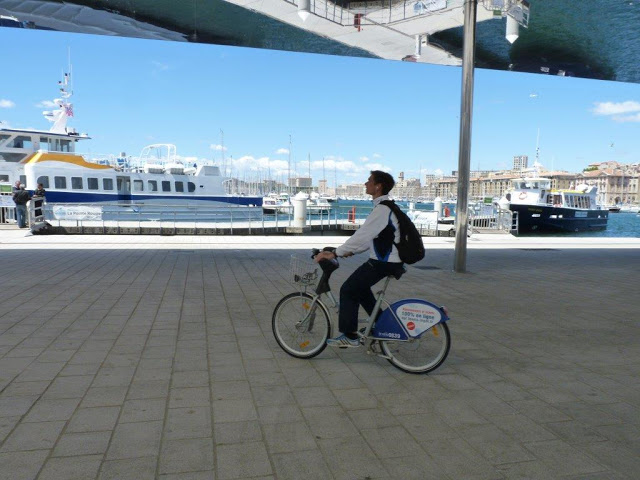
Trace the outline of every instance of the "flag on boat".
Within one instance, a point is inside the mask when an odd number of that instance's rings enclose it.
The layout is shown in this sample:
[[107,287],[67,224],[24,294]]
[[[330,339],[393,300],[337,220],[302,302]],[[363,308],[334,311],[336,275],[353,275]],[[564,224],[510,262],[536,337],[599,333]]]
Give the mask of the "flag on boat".
[[73,109],[72,104],[64,104],[65,114],[69,117],[73,117]]

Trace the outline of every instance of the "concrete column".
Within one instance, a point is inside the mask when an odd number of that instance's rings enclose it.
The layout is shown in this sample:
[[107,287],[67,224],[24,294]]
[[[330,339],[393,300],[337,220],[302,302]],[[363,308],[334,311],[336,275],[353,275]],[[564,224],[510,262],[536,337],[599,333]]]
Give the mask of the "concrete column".
[[460,122],[459,157],[457,196],[456,212],[455,219],[456,235],[454,259],[454,271],[460,273],[466,272],[467,237],[468,221],[468,193],[470,185],[470,166],[471,132],[473,97],[477,6],[477,0],[464,0],[464,28],[462,78],[462,92]]

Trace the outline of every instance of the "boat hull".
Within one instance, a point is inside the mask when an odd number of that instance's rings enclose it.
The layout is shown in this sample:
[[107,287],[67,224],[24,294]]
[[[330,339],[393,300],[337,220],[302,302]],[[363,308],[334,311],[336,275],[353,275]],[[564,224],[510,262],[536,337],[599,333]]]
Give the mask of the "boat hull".
[[577,209],[549,206],[527,205],[510,205],[510,211],[517,212],[518,220],[518,233],[546,232],[572,232],[595,231],[605,230],[607,227],[609,211],[604,209]]
[[228,195],[208,196],[200,195],[196,196],[178,195],[149,195],[127,194],[111,194],[80,192],[70,192],[50,190],[46,192],[46,198],[48,203],[119,203],[126,202],[170,205],[175,204],[208,204],[214,206],[260,206],[262,203],[262,197],[252,196],[240,196]]

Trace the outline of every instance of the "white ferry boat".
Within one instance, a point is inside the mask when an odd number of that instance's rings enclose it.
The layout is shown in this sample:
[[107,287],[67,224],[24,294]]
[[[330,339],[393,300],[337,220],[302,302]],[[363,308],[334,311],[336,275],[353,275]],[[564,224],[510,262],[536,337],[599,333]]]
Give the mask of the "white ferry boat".
[[87,158],[75,152],[77,142],[91,138],[67,126],[68,119],[74,115],[71,102],[70,74],[65,74],[63,80],[59,82],[61,98],[54,100],[59,109],[42,113],[53,124],[49,131],[39,130],[6,128],[0,127],[0,182],[14,184],[18,179],[32,192],[40,182],[45,187],[47,203],[94,203],[99,202],[122,203],[155,203],[170,204],[203,202],[219,206],[229,205],[260,206],[263,202],[261,197],[228,194],[227,183],[231,180],[222,176],[219,167],[215,165],[185,165],[177,159],[175,146],[167,144],[157,144],[146,147],[140,157],[133,162],[125,156],[103,159]]
[[551,179],[539,177],[521,178],[512,180],[512,189],[500,200],[499,205],[518,214],[518,233],[537,232],[573,232],[603,230],[607,228],[609,211],[598,206],[596,201],[597,193],[597,187],[583,184],[571,189],[551,189]]

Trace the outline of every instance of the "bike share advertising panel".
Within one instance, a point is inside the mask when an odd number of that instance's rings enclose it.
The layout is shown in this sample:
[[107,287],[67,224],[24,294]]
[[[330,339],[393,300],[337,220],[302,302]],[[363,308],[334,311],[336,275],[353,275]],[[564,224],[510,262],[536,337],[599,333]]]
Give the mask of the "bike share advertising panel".
[[392,304],[385,310],[377,321],[372,330],[372,336],[381,339],[400,340],[408,340],[409,337],[417,338],[434,325],[440,322],[448,319],[439,307],[431,303],[418,299],[406,299]]

